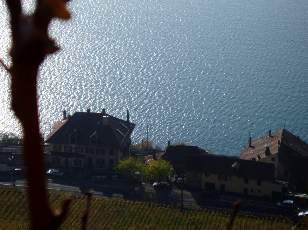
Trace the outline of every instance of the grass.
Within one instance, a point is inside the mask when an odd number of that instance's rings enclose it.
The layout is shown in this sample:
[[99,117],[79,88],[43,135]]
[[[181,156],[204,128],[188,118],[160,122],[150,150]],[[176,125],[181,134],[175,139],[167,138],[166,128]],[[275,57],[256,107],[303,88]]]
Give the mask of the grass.
[[[103,198],[92,197],[91,206],[88,222],[88,229],[129,229],[133,230],[160,229],[219,229],[225,229],[229,220],[230,214],[221,211],[199,210],[193,210],[182,212],[177,209],[156,204],[123,200],[112,198]],[[5,187],[0,189],[0,229],[29,229],[28,223],[29,223],[25,193],[18,189]],[[80,229],[81,220],[86,204],[86,197],[67,192],[50,191],[49,198],[52,208],[56,210],[60,207],[61,202],[67,198],[73,198],[68,216],[61,228],[62,229]],[[281,230],[286,229],[292,229],[292,222],[283,217],[271,218],[262,218],[239,214],[236,218],[232,229],[252,229],[263,229],[268,230],[277,229]],[[302,227],[297,227],[293,229],[305,229]]]

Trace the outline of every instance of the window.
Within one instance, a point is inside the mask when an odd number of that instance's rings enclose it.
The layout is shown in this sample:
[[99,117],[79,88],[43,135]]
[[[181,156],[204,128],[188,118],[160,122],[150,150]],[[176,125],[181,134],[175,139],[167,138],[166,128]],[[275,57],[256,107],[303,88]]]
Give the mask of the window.
[[221,184],[220,187],[220,192],[223,193],[225,192],[225,186],[226,188],[225,184]]
[[223,181],[227,181],[228,179],[229,178],[225,175],[218,175],[218,179]]
[[261,186],[261,182],[262,182],[259,178],[257,181],[257,185],[260,186]]
[[246,184],[250,183],[249,182],[247,178],[244,178],[244,183]]
[[96,149],[97,156],[98,155],[104,155],[105,154],[105,150],[103,149]]
[[114,153],[113,149],[111,149],[109,154],[112,155],[114,155]]
[[275,159],[274,156],[273,158],[272,156],[271,161],[273,161],[274,163]]
[[113,167],[114,163],[114,161],[115,160],[111,159],[109,161],[109,166],[112,167]]
[[105,166],[105,160],[103,159],[97,159],[96,164],[98,168],[104,168]]
[[73,163],[74,165],[74,167],[81,167],[82,161],[79,159],[74,159]]
[[69,143],[72,144],[76,144],[77,142],[77,138],[76,134],[71,134],[73,135],[70,135],[69,139]]
[[64,152],[72,152],[72,147],[70,146],[64,146]]
[[89,142],[90,144],[94,144],[94,145],[98,143],[98,136],[95,130],[89,137]]
[[77,153],[80,152],[80,147],[76,147],[72,150],[75,150],[73,151]]
[[54,145],[53,148],[54,151],[61,151],[61,145]]
[[93,154],[95,152],[93,148],[89,147],[91,148],[88,148],[88,153]]
[[207,182],[206,184],[205,182],[205,190],[210,192],[215,191],[215,185],[216,184],[212,183]]
[[90,144],[95,144],[93,145],[97,144],[97,140],[96,136],[91,138],[90,139]]
[[52,160],[52,163],[56,165],[59,165],[61,162],[60,158],[56,157],[55,156]]

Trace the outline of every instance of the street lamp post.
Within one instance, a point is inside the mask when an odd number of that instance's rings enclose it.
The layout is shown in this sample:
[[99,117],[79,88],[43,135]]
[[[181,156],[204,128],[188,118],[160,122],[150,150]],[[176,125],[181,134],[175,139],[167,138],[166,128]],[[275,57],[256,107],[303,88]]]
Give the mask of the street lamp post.
[[181,210],[183,213],[184,209],[184,199],[183,194],[184,180],[184,176],[182,177],[177,177],[177,178],[176,180],[178,185],[179,185],[181,192]]
[[[12,167],[10,171],[10,179],[13,187],[14,185],[15,187],[15,184],[13,176],[14,171],[14,167]],[[11,163],[11,167],[12,165],[12,163],[15,158],[14,155],[12,155],[8,157],[8,159]]]

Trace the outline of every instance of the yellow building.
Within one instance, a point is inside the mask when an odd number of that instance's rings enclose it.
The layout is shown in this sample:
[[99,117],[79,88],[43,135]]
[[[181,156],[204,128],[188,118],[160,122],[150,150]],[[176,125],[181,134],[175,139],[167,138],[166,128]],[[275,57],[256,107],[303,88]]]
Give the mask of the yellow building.
[[209,154],[201,156],[186,158],[187,171],[186,169],[186,182],[189,186],[202,189],[208,192],[219,193],[230,193],[248,196],[272,198],[280,198],[283,191],[283,185],[275,181],[275,169],[273,164],[239,159],[235,157],[220,156],[218,155]]
[[211,154],[206,151],[195,146],[175,145],[167,148],[163,158],[171,163],[175,170],[175,172],[181,176],[185,175],[185,183],[188,187],[214,193],[226,193],[259,197],[276,198],[280,198],[284,188],[282,184],[275,181],[275,168],[273,164],[248,160],[244,160],[234,157]]

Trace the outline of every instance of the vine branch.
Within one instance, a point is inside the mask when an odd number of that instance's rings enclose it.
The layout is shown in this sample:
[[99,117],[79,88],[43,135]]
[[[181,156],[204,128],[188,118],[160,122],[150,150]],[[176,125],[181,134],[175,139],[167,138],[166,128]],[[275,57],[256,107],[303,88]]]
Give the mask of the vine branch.
[[12,44],[10,52],[12,63],[11,67],[6,66],[2,60],[1,64],[11,74],[11,97],[12,95],[11,107],[21,124],[23,131],[24,157],[24,161],[26,172],[28,201],[30,213],[31,229],[57,229],[63,221],[68,210],[69,201],[64,202],[62,212],[58,215],[54,215],[51,210],[49,204],[46,186],[45,169],[39,122],[37,98],[37,77],[39,67],[48,55],[55,53],[59,49],[54,40],[49,37],[48,30],[51,21],[56,18],[66,20],[70,19],[70,14],[66,7],[66,0],[36,0],[36,8],[33,14],[25,15],[22,10],[21,0],[5,0],[9,13]]
[[9,67],[5,64],[3,60],[0,58],[0,63],[5,70],[9,73],[10,71]]

